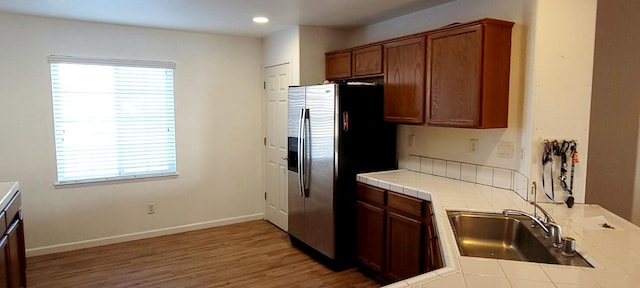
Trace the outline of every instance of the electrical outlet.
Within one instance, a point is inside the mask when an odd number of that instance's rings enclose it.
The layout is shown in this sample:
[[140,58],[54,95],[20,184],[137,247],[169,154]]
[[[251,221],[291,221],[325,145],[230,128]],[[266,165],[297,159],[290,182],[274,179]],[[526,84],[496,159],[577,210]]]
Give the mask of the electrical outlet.
[[514,143],[510,141],[502,141],[498,143],[498,157],[501,158],[513,158],[514,156]]
[[469,142],[469,151],[472,153],[476,152],[479,148],[479,140],[477,139],[470,139]]
[[147,204],[147,214],[155,214],[155,203],[152,202]]

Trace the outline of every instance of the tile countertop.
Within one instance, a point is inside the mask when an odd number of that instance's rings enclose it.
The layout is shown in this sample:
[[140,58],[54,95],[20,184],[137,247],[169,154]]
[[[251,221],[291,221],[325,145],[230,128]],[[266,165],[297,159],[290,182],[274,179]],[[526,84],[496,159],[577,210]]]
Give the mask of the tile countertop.
[[[640,228],[620,217],[597,205],[577,204],[571,209],[564,205],[545,203],[540,203],[563,228],[563,236],[576,238],[576,250],[584,256],[595,268],[588,268],[505,260],[460,256],[451,227],[446,214],[446,210],[466,210],[486,212],[499,212],[507,208],[520,210],[532,213],[534,208],[513,191],[404,170],[395,170],[382,172],[359,174],[356,179],[360,182],[392,191],[432,201],[445,267],[386,286],[395,288],[402,287],[418,287],[422,288],[441,287],[455,288],[460,287],[533,287],[537,288],[552,287],[558,288],[581,287],[640,287]],[[592,222],[601,217],[616,229],[606,229]]]
[[0,182],[0,209],[2,209],[8,204],[15,192],[19,190],[19,186],[18,182]]

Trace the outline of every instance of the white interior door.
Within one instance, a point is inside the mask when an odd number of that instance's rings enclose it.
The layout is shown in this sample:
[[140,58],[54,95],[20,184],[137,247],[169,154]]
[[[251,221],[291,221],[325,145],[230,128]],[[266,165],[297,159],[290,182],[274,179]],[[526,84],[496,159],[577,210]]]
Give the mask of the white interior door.
[[288,92],[288,87],[290,84],[290,63],[265,68],[265,73],[266,113],[267,117],[266,122],[266,162],[266,219],[285,231],[288,231],[288,210],[287,187],[287,116],[288,108],[287,104]]

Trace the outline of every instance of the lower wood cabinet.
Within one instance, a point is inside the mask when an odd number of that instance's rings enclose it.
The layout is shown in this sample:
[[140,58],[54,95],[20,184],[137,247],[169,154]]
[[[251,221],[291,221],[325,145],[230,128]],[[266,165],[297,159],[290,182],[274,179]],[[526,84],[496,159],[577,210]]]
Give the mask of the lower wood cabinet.
[[442,267],[441,255],[430,202],[359,183],[358,187],[357,216],[357,255],[360,266],[370,272],[374,277],[383,282],[390,282],[408,278],[417,275]]
[[19,190],[13,197],[7,205],[3,208],[1,217],[3,222],[1,226],[5,228],[0,241],[0,288],[9,287],[13,288],[22,287],[26,287],[26,260],[23,222],[21,212],[21,196]]

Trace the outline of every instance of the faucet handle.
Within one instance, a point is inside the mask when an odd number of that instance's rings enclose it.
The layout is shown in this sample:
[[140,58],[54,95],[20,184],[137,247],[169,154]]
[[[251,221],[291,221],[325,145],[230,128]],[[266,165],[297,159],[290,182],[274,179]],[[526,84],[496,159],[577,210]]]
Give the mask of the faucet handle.
[[575,239],[570,237],[563,238],[562,255],[570,257],[575,255],[576,244],[576,240]]
[[549,223],[548,226],[549,235],[548,236],[552,238],[552,243],[553,247],[558,248],[562,247],[563,243],[562,234],[562,230],[561,226],[556,223]]

